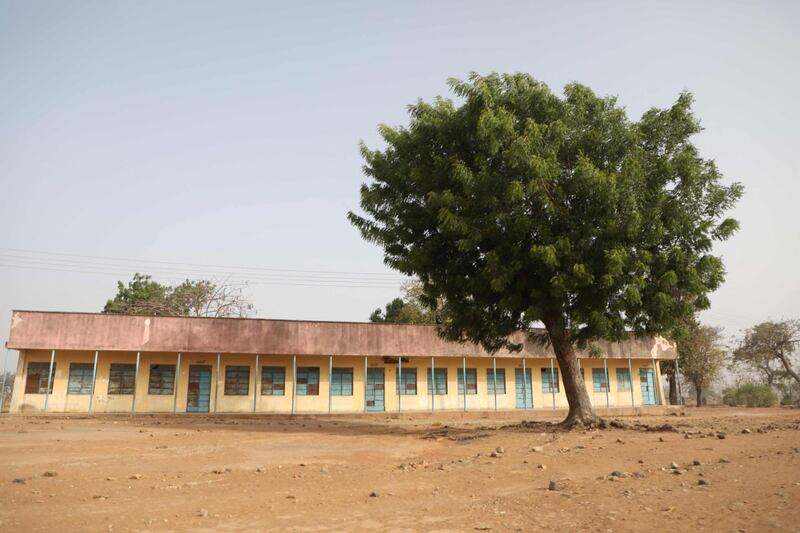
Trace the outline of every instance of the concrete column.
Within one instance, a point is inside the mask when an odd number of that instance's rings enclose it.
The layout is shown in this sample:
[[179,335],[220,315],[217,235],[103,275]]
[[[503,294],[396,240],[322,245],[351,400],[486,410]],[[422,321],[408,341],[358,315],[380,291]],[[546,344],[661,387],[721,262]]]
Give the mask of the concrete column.
[[221,358],[221,354],[217,353],[216,369],[215,374],[215,381],[214,404],[214,415],[218,415],[218,406],[219,386],[220,372]]
[[329,416],[332,412],[332,370],[333,356],[331,353],[329,356],[329,380],[328,397],[329,395],[328,402],[328,410]]
[[53,368],[54,364],[55,350],[51,350],[51,356],[49,368],[47,385],[46,392],[44,408],[45,415],[48,411],[49,393],[52,381]]
[[464,409],[465,413],[467,410],[467,387],[466,364],[466,357],[463,357],[462,367],[463,371],[463,391]]
[[368,356],[364,356],[364,370],[365,374],[364,379],[364,404],[363,408],[365,413],[367,410],[367,391],[368,387],[367,383],[368,365]]
[[682,392],[682,384],[680,378],[679,363],[677,357],[675,360],[675,370],[676,382],[678,397],[678,405],[683,405],[684,403]]
[[177,401],[179,389],[180,380],[181,362],[181,354],[182,353],[178,352],[177,357],[177,362],[175,376],[174,390],[173,409],[173,415],[176,414],[177,408]]
[[140,352],[137,351],[136,358],[134,379],[133,394],[132,398],[131,415],[134,415],[135,413],[136,394],[138,385],[138,378],[140,366]]
[[398,356],[398,367],[397,386],[396,384],[397,392],[397,402],[398,412],[401,412],[401,406],[402,388],[404,387],[402,377],[402,356]]
[[555,410],[556,408],[556,396],[555,389],[558,383],[558,379],[555,376],[554,369],[553,358],[550,358],[550,367],[551,387],[552,405],[552,409]]
[[631,403],[632,407],[635,407],[635,400],[633,382],[632,363],[630,358],[628,358],[629,380],[630,387]]
[[603,358],[604,364],[604,368],[606,380],[606,398],[607,408],[611,407],[610,406],[609,394],[610,386],[610,378],[608,370],[607,362],[607,358]]
[[296,377],[297,367],[297,356],[295,352],[293,355],[293,384],[292,391],[291,412],[292,416],[295,412],[296,396],[296,389],[297,381]]
[[95,394],[96,378],[97,372],[98,358],[99,352],[95,351],[93,367],[92,382],[88,408],[88,414],[92,414],[93,403],[93,399]]
[[431,381],[430,385],[431,395],[431,412],[434,412],[435,409],[434,405],[436,385],[435,374],[435,368],[434,355],[431,358]]
[[493,374],[494,386],[493,390],[494,394],[494,410],[497,411],[497,376],[496,361],[496,357],[493,353],[492,357],[493,369]]
[[259,380],[260,358],[259,354],[257,352],[256,357],[255,366],[254,385],[253,389],[254,391],[253,410],[253,414],[255,414],[257,409],[257,405]]
[[523,382],[523,403],[524,407],[522,408],[527,408],[527,383],[526,360],[524,354],[522,358]]

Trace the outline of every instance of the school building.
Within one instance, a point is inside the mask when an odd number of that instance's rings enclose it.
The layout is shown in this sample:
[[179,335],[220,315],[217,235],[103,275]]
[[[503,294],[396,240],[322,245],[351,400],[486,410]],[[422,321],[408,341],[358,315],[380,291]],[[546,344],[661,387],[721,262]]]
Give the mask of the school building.
[[[447,342],[438,336],[434,326],[285,320],[135,316],[93,313],[13,311],[7,347],[20,352],[10,408],[10,412],[141,413],[282,413],[287,414],[480,410],[555,409],[568,407],[561,376],[552,348],[528,342],[522,332],[513,339],[524,346],[517,354],[504,351],[491,355],[475,344]],[[599,358],[580,353],[580,365],[594,407],[625,408],[665,404],[658,361],[677,357],[674,344],[661,337],[632,339],[621,343],[598,343],[604,354]]]

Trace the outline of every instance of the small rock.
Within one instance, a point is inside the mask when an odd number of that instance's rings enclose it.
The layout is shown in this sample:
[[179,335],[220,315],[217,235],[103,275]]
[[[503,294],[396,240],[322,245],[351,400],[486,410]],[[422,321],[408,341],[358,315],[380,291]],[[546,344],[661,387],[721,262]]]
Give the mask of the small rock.
[[496,458],[499,457],[498,453],[496,451],[492,451],[490,454],[490,457]]
[[264,473],[265,471],[266,470],[262,467],[258,467],[256,470],[257,473]]
[[142,478],[142,475],[138,473],[136,473],[129,476],[129,479],[136,480],[138,480]]
[[539,469],[546,470],[547,468],[547,466],[543,464],[538,464],[537,467]]
[[702,463],[698,460],[697,459],[693,460],[693,465],[696,466],[700,466],[701,464]]
[[560,485],[554,480],[549,481],[548,490],[551,491],[558,491],[561,489]]
[[731,463],[731,461],[725,458],[720,458],[718,462],[721,463]]
[[42,475],[42,477],[55,477],[59,474],[55,471],[45,471]]
[[706,479],[702,479],[702,478],[698,480],[698,485],[705,486],[709,485],[709,483]]
[[670,468],[674,469],[678,469],[679,467],[679,466],[676,462],[672,462],[670,465]]
[[209,511],[203,508],[202,508],[197,512],[197,516],[199,517],[203,517],[204,518],[209,516]]
[[115,478],[110,476],[108,476],[107,478],[106,476],[106,481],[115,481]]
[[12,483],[21,484],[26,484],[26,479],[24,478],[14,478],[12,481]]
[[369,497],[373,498],[377,498],[379,497],[379,493],[376,491],[372,491],[369,495]]
[[745,427],[742,431],[743,434],[750,434],[753,432],[750,429],[746,428]]
[[109,498],[107,495],[94,495],[93,498],[94,499],[102,501],[104,501]]
[[623,439],[619,438],[617,438],[616,441],[618,443],[623,444],[626,442]]
[[624,477],[624,473],[620,471],[615,470],[610,473],[610,476],[613,477],[620,478]]
[[501,454],[505,453],[503,446],[498,446],[496,449],[496,453]]
[[727,435],[726,434],[725,432],[718,432],[716,436],[717,436],[718,439],[725,439]]
[[530,451],[539,453],[543,452],[543,447],[541,446],[535,446],[530,449],[532,450]]

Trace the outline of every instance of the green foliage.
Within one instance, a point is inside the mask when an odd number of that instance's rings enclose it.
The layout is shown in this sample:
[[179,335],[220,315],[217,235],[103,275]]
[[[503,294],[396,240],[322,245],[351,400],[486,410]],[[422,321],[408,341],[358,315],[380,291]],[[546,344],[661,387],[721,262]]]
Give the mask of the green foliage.
[[723,394],[723,401],[726,405],[733,406],[760,407],[769,407],[776,404],[778,400],[777,396],[771,386],[764,384],[754,384],[750,383],[741,385],[737,387],[724,389]]
[[152,280],[151,276],[135,273],[132,281],[128,282],[127,286],[121,281],[117,282],[118,291],[113,299],[108,300],[103,310],[104,313],[153,315],[171,315],[180,314],[172,312],[171,307],[168,302],[167,294],[170,292],[170,288]]
[[104,313],[170,316],[240,317],[249,316],[254,307],[243,295],[241,289],[223,284],[217,284],[207,280],[187,280],[176,286],[163,285],[152,280],[151,276],[136,273],[126,287],[120,280],[117,285],[118,291],[113,299],[108,300],[103,310]]
[[370,322],[380,322],[395,323],[399,322],[400,311],[402,310],[405,304],[401,298],[396,298],[385,305],[385,311],[378,309],[375,310],[370,317]]
[[680,371],[693,385],[698,397],[698,405],[700,405],[703,392],[718,376],[724,362],[726,353],[722,345],[722,329],[701,325],[693,320],[689,320],[684,328],[684,334],[677,339],[678,358]]
[[669,109],[651,109],[637,122],[630,121],[614,97],[601,97],[577,82],[567,85],[561,98],[527,74],[471,74],[468,81],[452,79],[449,83],[460,104],[442,98],[410,105],[408,126],[379,128],[387,147],[376,151],[361,145],[365,173],[371,180],[360,188],[363,216],[350,212],[348,217],[366,239],[383,247],[387,266],[420,279],[425,304],[442,303],[442,332],[447,339],[479,341],[490,353],[502,348],[520,349],[506,337],[543,321],[549,332],[584,347],[596,339],[620,340],[631,334],[670,334],[698,310],[709,307],[708,295],[724,281],[722,258],[712,254],[712,242],[727,239],[739,225],[725,216],[744,192],[740,184],[725,185],[713,161],[702,159],[690,138],[701,129],[691,110],[692,96],[684,92]]
[[785,385],[788,380],[800,385],[800,376],[796,368],[797,361],[795,356],[800,340],[800,320],[785,320],[780,322],[770,321],[762,322],[747,330],[744,337],[739,344],[733,354],[733,363],[741,364],[760,373],[767,384],[778,386]]
[[385,312],[377,308],[370,316],[370,322],[376,322],[414,324],[429,324],[436,323],[437,319],[436,307],[432,308],[422,301],[423,294],[420,282],[412,281],[403,285],[402,290],[403,294],[403,298],[396,298],[385,305]]

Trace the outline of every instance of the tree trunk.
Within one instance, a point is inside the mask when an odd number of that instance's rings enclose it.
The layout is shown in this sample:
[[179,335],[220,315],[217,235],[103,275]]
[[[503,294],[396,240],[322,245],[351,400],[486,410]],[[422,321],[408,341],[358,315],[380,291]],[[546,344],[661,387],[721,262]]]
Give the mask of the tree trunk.
[[569,406],[568,414],[562,425],[567,428],[579,426],[586,427],[595,427],[600,421],[593,411],[586,387],[580,370],[578,361],[569,334],[560,325],[559,320],[548,320],[544,322],[557,359]]
[[677,383],[676,374],[674,371],[669,374],[669,401],[670,405],[678,405],[678,398]]
[[696,401],[697,407],[703,406],[702,405],[702,390],[700,387],[696,387]]

